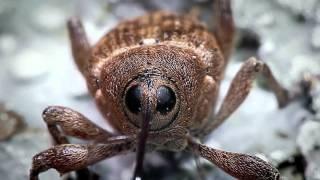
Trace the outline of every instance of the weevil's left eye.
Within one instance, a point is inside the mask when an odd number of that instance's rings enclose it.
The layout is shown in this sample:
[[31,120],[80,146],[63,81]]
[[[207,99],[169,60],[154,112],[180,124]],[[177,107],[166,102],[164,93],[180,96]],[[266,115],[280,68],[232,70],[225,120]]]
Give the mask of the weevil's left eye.
[[160,86],[157,91],[157,103],[156,110],[162,114],[166,114],[172,111],[176,103],[176,98],[175,94],[172,89],[166,86]]
[[142,103],[141,105],[142,92],[141,87],[137,85],[136,85],[132,87],[127,91],[125,98],[125,102],[127,107],[131,112],[131,113],[138,114],[141,110]]

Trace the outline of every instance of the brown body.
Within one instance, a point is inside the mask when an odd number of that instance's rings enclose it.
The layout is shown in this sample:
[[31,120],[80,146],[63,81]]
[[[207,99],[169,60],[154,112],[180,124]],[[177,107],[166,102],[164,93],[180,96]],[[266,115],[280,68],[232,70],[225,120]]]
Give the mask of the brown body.
[[[80,113],[65,107],[52,106],[43,111],[43,117],[56,144],[55,146],[34,156],[30,176],[31,180],[38,180],[38,174],[51,168],[57,169],[60,173],[65,173],[75,170],[80,175],[88,171],[86,167],[109,157],[120,154],[137,151],[137,164],[134,177],[141,176],[144,147],[149,151],[161,149],[172,151],[181,151],[185,150],[207,159],[231,175],[239,179],[253,180],[260,179],[279,179],[279,172],[269,164],[254,156],[217,150],[196,141],[213,131],[231,115],[240,105],[249,93],[253,81],[259,73],[265,77],[270,88],[274,91],[280,107],[284,107],[289,101],[288,92],[279,85],[266,64],[253,58],[247,60],[236,75],[218,111],[214,113],[220,84],[231,52],[234,35],[234,26],[230,0],[214,0],[214,17],[215,21],[214,32],[209,32],[206,27],[193,17],[187,15],[183,16],[165,12],[154,12],[135,19],[122,22],[102,38],[94,47],[90,46],[83,28],[79,20],[75,19],[69,21],[68,26],[71,42],[73,56],[78,67],[87,81],[87,85],[101,112],[118,133],[114,134],[97,126]],[[65,135],[95,142],[82,145],[70,144]]]
[[89,82],[88,85],[101,111],[109,122],[122,134],[136,134],[138,129],[128,121],[128,118],[124,111],[122,106],[123,94],[128,83],[132,79],[146,73],[156,74],[161,78],[169,79],[177,86],[181,101],[180,106],[180,111],[175,120],[167,129],[178,126],[185,127],[189,129],[201,128],[201,126],[207,119],[212,109],[224,68],[226,62],[223,57],[220,49],[212,33],[208,32],[205,26],[187,16],[179,16],[171,13],[161,12],[157,12],[132,20],[123,22],[110,32],[104,36],[93,49],[92,57],[90,61],[89,75],[94,71],[94,76],[98,79],[102,87],[101,89],[97,89],[95,85]]

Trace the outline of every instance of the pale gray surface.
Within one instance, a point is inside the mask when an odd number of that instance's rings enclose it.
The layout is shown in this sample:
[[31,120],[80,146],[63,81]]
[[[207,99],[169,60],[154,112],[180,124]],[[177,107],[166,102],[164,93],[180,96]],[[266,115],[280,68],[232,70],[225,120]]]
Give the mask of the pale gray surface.
[[[183,0],[175,1],[162,1],[154,0],[138,3],[134,1],[111,1],[61,0],[35,1],[0,0],[0,101],[5,102],[7,106],[21,114],[31,128],[13,138],[10,142],[0,142],[0,179],[17,180],[26,179],[32,155],[48,147],[50,143],[41,116],[42,110],[49,105],[61,105],[70,107],[81,112],[102,126],[108,128],[103,120],[96,110],[91,99],[87,97],[87,91],[83,80],[80,74],[76,69],[71,58],[65,24],[66,19],[73,15],[78,15],[82,18],[91,42],[95,42],[121,19],[142,14],[148,10],[157,8],[182,11],[190,8],[191,4]],[[259,57],[268,63],[282,84],[292,89],[305,72],[320,74],[320,2],[316,0],[272,0],[268,1],[246,0],[234,0],[235,17],[237,26],[242,29],[250,29],[260,36],[261,46],[257,52],[245,50],[238,50],[234,53],[233,60],[228,69],[222,89],[222,94],[226,92],[229,83],[240,66],[243,60],[257,53]],[[298,102],[294,103],[283,110],[278,110],[274,96],[269,92],[255,85],[249,97],[237,112],[220,128],[209,139],[208,144],[227,150],[238,152],[246,152],[266,157],[275,164],[285,161],[301,149],[307,160],[309,165],[306,172],[307,178],[311,180],[319,179],[319,150],[314,150],[314,144],[319,144],[319,115],[312,116],[305,112]],[[104,176],[112,180],[127,179],[131,176],[133,155],[113,158],[94,168]],[[300,174],[294,175],[290,167],[282,172],[285,179],[301,179]],[[197,0],[204,11],[204,19],[210,12],[205,0]],[[53,171],[40,176],[44,179],[58,179],[58,174]],[[231,179],[220,172],[210,172],[210,180],[215,173],[217,179]],[[317,98],[315,102],[315,108],[320,109],[319,87],[314,93]],[[188,171],[194,172],[194,165],[192,161],[183,165]],[[305,16],[306,22],[298,21],[300,14]],[[113,170],[106,167],[111,165]]]

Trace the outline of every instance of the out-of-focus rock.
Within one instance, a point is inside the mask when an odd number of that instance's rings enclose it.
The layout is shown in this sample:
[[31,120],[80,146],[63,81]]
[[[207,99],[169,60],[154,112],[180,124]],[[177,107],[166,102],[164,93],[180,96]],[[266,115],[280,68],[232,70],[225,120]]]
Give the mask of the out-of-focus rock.
[[282,180],[304,180],[303,176],[301,174],[297,173],[296,174],[294,168],[290,167],[291,168],[287,168],[285,169],[281,172]]
[[315,75],[319,74],[320,70],[320,63],[319,63],[316,61],[309,60],[314,58],[314,56],[310,54],[299,54],[301,55],[296,55],[292,60],[291,66],[293,67],[288,72],[288,76],[290,76],[295,77],[293,76],[300,77],[298,76],[302,77],[299,79],[302,80],[303,75],[306,74]]
[[16,133],[21,130],[24,126],[23,118],[19,115],[13,111],[8,110],[3,106],[5,105],[0,104],[0,141],[6,140],[13,136]]
[[[139,16],[144,14],[145,12],[144,8],[141,5],[137,3],[131,2],[122,2],[124,3],[120,3],[114,6],[113,9],[114,10],[113,12],[117,17],[121,19]],[[130,12],[130,14],[126,13],[122,13],[125,12]]]
[[181,12],[187,5],[186,0],[174,0],[176,1],[164,0],[160,1],[156,0],[149,0],[149,2],[150,6],[155,8],[158,9],[167,10],[175,12],[179,11]]
[[315,121],[311,121],[306,122],[300,129],[300,132],[297,138],[297,143],[302,153],[308,161],[306,173],[306,176],[311,180],[319,179],[320,177],[320,137],[320,123]]
[[269,156],[270,158],[273,163],[273,164],[278,165],[282,162],[286,161],[288,159],[292,156],[293,156],[294,152],[288,153],[284,152],[286,151],[280,150],[275,150],[273,151],[269,154]]
[[265,41],[260,47],[258,53],[261,57],[267,57],[274,53],[276,50],[275,42],[271,40],[267,40],[269,41]]
[[319,50],[320,48],[320,25],[319,25],[317,26],[313,29],[313,31],[311,37],[311,44],[314,49]]
[[42,5],[35,8],[35,9],[32,13],[32,18],[31,18],[35,26],[37,26],[40,30],[45,31],[51,31],[60,29],[64,26],[65,26],[66,17],[65,10],[64,12],[61,8],[50,5]]
[[[31,165],[32,157],[36,154],[48,148],[50,143],[50,139],[48,135],[42,129],[41,131],[33,129],[28,129],[13,137],[10,141],[5,141],[0,143],[0,169],[1,179],[10,180],[23,180],[28,179],[28,175]],[[51,171],[40,176],[42,180],[49,180],[56,179],[59,177],[58,173]]]
[[13,61],[11,65],[10,69],[9,69],[13,77],[14,77],[19,81],[29,81],[37,79],[41,77],[42,79],[48,72],[49,68],[46,56],[42,56],[39,52],[27,50],[24,51],[19,53]]
[[318,10],[319,12],[320,6],[319,1],[317,0],[303,0],[305,1],[299,0],[276,0],[276,2],[277,2],[284,7],[286,7],[290,9],[295,15],[299,15],[300,14],[305,16],[308,18],[312,18],[313,20],[316,16]]
[[0,34],[0,53],[2,53],[6,55],[10,55],[11,54],[17,50],[18,44],[16,37],[12,34]]
[[316,112],[315,119],[316,121],[320,122],[320,77],[318,73],[318,77],[315,77],[312,90],[311,94],[313,97],[312,107],[315,111]]

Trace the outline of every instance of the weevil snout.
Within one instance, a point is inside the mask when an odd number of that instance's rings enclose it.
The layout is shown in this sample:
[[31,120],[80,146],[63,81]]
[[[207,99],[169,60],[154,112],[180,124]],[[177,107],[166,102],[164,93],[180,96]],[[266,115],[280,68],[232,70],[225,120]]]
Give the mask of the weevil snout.
[[139,77],[131,81],[127,86],[125,91],[123,100],[124,102],[123,104],[125,112],[128,117],[129,121],[135,125],[135,126],[140,128],[142,123],[143,117],[145,117],[146,109],[148,109],[152,115],[152,118],[150,122],[150,130],[154,131],[163,129],[170,125],[175,119],[178,113],[179,109],[179,100],[176,88],[173,83],[168,80],[161,78],[161,76],[142,76],[144,77]]

